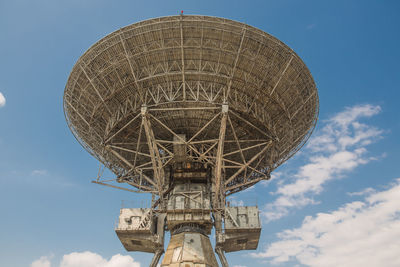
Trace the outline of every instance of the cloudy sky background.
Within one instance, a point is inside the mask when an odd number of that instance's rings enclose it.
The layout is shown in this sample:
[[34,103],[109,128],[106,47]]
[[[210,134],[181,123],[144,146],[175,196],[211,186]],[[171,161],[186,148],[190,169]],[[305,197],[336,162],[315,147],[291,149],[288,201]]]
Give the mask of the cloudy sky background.
[[272,179],[231,197],[231,203],[260,206],[263,228],[258,250],[226,254],[231,266],[241,267],[260,266],[400,266],[400,153],[400,87],[399,47],[400,5],[398,1],[344,1],[292,0],[268,1],[101,1],[0,0],[0,211],[0,266],[63,267],[129,267],[148,266],[152,255],[144,253],[129,253],[124,250],[113,230],[123,199],[126,206],[145,207],[150,197],[101,187],[89,182],[97,176],[98,164],[76,141],[67,127],[62,108],[63,90],[69,74],[78,57],[100,38],[119,28],[138,21],[154,17],[178,14],[182,9],[187,14],[200,14],[224,17],[247,23],[274,35],[295,50],[311,70],[319,90],[320,102],[319,122],[312,137],[299,153],[275,171]]

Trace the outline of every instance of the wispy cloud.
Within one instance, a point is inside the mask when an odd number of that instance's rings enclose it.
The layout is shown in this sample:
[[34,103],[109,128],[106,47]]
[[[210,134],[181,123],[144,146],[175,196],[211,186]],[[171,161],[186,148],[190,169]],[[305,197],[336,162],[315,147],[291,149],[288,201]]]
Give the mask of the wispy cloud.
[[[63,256],[61,262],[55,266],[64,267],[118,267],[140,267],[140,263],[135,261],[132,257],[127,255],[125,256],[119,254],[112,256],[110,260],[105,259],[101,255],[91,252],[87,251],[85,252],[74,252]],[[31,267],[52,267],[49,257],[44,256],[39,259],[35,261],[31,264]]]
[[35,169],[37,170],[33,170],[31,173],[31,175],[36,176],[44,176],[48,174],[48,171],[44,169]]
[[[267,185],[268,187],[270,183],[274,181],[274,183],[276,179],[280,179],[283,174],[282,172],[276,171],[271,173],[271,178],[267,180],[262,180],[262,181],[257,184],[259,184],[266,187]],[[280,183],[282,182],[279,180],[275,182]]]
[[6,102],[6,99],[2,93],[0,91],[0,108],[5,106]]
[[315,28],[316,26],[316,24],[314,23],[312,24],[310,24],[306,26],[307,31],[308,30],[311,30]]
[[361,119],[370,117],[378,114],[381,110],[380,106],[366,105],[359,105],[344,110],[323,123],[324,125],[319,132],[311,139],[306,147],[306,153],[302,154],[307,158],[307,163],[299,168],[299,171],[293,175],[295,179],[294,181],[281,185],[275,193],[277,197],[275,201],[265,206],[262,213],[267,222],[278,219],[288,214],[290,208],[298,208],[310,204],[317,203],[313,200],[313,196],[322,192],[324,184],[330,180],[343,177],[345,173],[350,171],[360,165],[365,164],[374,159],[367,156],[366,146],[381,138],[383,131],[375,127],[360,122]]
[[227,199],[227,200],[230,204],[232,206],[244,206],[244,201],[240,199],[238,199],[234,196],[232,196]]
[[389,267],[400,266],[400,204],[400,178],[386,190],[372,193],[362,201],[356,201],[345,204],[340,208],[329,213],[319,213],[315,216],[306,216],[301,227],[283,231],[277,235],[280,240],[269,245],[264,252],[251,254],[254,258],[267,259],[274,263],[280,263],[295,260],[307,266],[321,266],[328,267],[339,266],[348,267],[353,266],[376,267],[384,266]]
[[361,191],[357,192],[352,192],[346,193],[350,196],[363,196],[371,194],[375,192],[375,190],[374,189],[369,187],[370,188],[367,188]]

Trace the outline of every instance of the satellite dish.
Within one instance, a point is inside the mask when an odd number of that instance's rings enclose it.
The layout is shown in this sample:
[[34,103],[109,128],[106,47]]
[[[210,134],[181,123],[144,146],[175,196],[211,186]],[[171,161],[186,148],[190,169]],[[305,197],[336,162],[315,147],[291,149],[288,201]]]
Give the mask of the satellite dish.
[[[223,252],[257,248],[260,228],[257,207],[226,207],[226,197],[270,178],[270,173],[300,149],[311,135],[317,121],[319,104],[316,86],[308,69],[294,51],[273,36],[251,26],[227,19],[207,16],[180,15],[147,20],[127,26],[108,35],[96,43],[81,56],[73,68],[64,91],[64,110],[69,127],[83,147],[116,175],[117,182],[133,186],[136,191],[153,193],[157,198],[153,206],[146,209],[121,209],[120,224],[116,231],[127,250],[154,252],[153,266],[155,266],[164,250],[164,228],[171,230],[172,237],[161,266],[194,261],[187,251],[196,246],[201,248],[196,257],[198,263],[218,267],[208,236],[213,226],[216,230],[216,250],[224,267],[228,265]],[[136,218],[138,223],[128,224]]]

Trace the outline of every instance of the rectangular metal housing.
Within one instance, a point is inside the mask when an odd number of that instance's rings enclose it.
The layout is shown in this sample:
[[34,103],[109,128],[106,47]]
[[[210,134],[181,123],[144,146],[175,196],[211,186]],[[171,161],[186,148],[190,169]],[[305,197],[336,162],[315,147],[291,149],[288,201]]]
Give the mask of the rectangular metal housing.
[[252,206],[246,206],[242,207],[225,207],[225,226],[224,233],[222,239],[222,247],[225,252],[230,252],[242,250],[253,250],[257,249],[261,231],[261,227],[259,217],[259,212],[258,207]]
[[177,225],[184,223],[196,223],[205,226],[207,232],[211,233],[212,222],[211,215],[211,206],[209,193],[207,191],[207,185],[202,183],[185,183],[181,184],[177,184],[172,191],[168,201],[167,212],[168,228],[171,230]]
[[120,210],[120,213],[118,225],[115,231],[121,242],[127,251],[137,251],[154,253],[158,249],[163,247],[164,237],[165,214],[154,214],[151,209],[135,208],[125,208]]

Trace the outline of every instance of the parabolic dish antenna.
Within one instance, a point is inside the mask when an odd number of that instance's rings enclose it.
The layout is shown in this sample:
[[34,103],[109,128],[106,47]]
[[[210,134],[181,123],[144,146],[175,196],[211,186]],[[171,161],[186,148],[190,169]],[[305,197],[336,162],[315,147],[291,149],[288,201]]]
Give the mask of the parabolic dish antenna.
[[[138,209],[121,209],[120,223],[116,231],[124,246],[131,251],[144,251],[157,253],[151,264],[156,264],[164,250],[164,229],[171,231],[171,241],[161,266],[183,266],[196,262],[197,266],[217,266],[208,236],[212,227],[216,228],[216,250],[223,266],[227,266],[223,252],[257,248],[260,229],[257,207],[227,207],[225,197],[245,189],[259,182],[270,178],[270,173],[299,150],[309,137],[316,124],[319,106],[317,89],[309,70],[293,50],[274,37],[254,27],[228,19],[204,16],[182,15],[151,19],[133,24],[111,33],[96,43],[79,58],[70,75],[64,92],[64,110],[69,127],[77,139],[87,150],[116,175],[117,182],[129,184],[141,192],[150,192],[157,196],[157,200],[152,207],[141,213]],[[193,261],[189,256],[190,243],[204,244]]]

